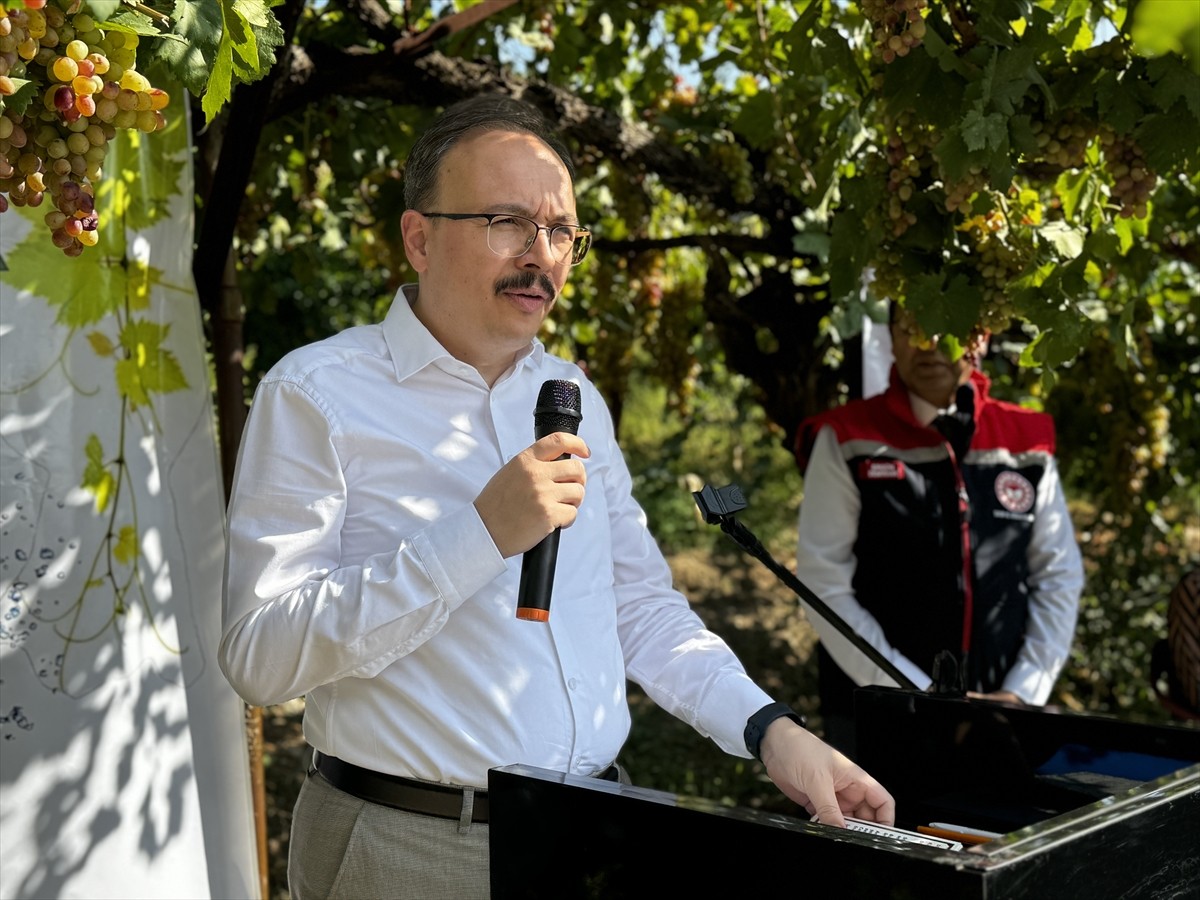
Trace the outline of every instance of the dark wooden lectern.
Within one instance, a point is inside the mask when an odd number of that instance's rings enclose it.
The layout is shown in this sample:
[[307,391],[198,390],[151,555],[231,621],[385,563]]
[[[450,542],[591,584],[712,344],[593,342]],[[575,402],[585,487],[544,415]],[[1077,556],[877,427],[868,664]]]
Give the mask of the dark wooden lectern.
[[894,689],[868,688],[855,693],[861,763],[897,796],[897,825],[911,829],[935,820],[1002,833],[1002,838],[961,851],[941,850],[814,824],[802,818],[722,806],[711,801],[520,766],[501,767],[490,772],[492,900],[519,898],[623,898],[697,896],[737,897],[798,896],[832,893],[839,898],[977,898],[983,900],[1050,898],[1193,900],[1200,896],[1200,728],[1139,725],[1106,718],[1028,709]]

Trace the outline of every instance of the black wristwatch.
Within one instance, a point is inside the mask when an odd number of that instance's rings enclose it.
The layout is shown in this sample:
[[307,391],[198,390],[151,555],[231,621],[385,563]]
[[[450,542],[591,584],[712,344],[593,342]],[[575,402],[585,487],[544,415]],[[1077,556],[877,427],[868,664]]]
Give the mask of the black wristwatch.
[[761,760],[760,746],[768,726],[778,718],[788,717],[802,727],[806,727],[806,720],[785,703],[781,702],[774,702],[765,706],[756,712],[748,719],[744,732],[744,741],[747,749],[755,759]]

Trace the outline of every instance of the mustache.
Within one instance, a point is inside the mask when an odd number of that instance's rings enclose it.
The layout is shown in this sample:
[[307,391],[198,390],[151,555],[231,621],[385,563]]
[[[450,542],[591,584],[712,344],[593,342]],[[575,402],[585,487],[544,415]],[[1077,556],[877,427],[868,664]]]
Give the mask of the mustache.
[[553,283],[547,274],[543,272],[524,271],[519,273],[507,275],[497,280],[494,286],[494,291],[498,294],[510,291],[528,292],[536,286],[538,292],[548,300],[556,298],[556,291]]

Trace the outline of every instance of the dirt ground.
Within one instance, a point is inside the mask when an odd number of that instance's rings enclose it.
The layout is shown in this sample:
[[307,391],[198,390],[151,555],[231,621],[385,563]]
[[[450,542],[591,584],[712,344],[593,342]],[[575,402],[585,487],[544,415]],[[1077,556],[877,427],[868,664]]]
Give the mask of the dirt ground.
[[[798,608],[797,595],[766,566],[731,544],[725,549],[685,552],[669,559],[677,584],[711,629],[723,636],[742,660],[752,677],[771,693],[809,715],[811,727],[819,731],[819,719],[815,714],[815,664],[809,660],[816,636]],[[650,703],[636,687],[631,688],[630,701],[634,719],[633,731],[621,759],[636,784],[661,790],[699,795],[735,803],[769,808],[775,797],[758,764],[729,758],[712,744]],[[262,710],[269,874],[269,900],[288,900],[286,866],[291,812],[311,754],[301,732],[302,699]],[[780,557],[777,562],[790,568],[795,560]]]

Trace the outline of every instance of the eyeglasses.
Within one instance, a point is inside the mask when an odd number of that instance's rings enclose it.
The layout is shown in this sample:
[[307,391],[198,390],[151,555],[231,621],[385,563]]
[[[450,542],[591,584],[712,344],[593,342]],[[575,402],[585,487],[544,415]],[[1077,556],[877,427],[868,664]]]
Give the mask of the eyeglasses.
[[541,231],[547,232],[550,248],[557,262],[562,262],[569,259],[572,266],[579,264],[586,256],[591,244],[592,234],[588,229],[573,225],[561,224],[550,226],[543,226],[526,217],[505,213],[456,213],[424,212],[420,214],[428,218],[443,218],[456,221],[481,218],[487,220],[487,244],[492,253],[505,258],[517,258],[529,252]]

